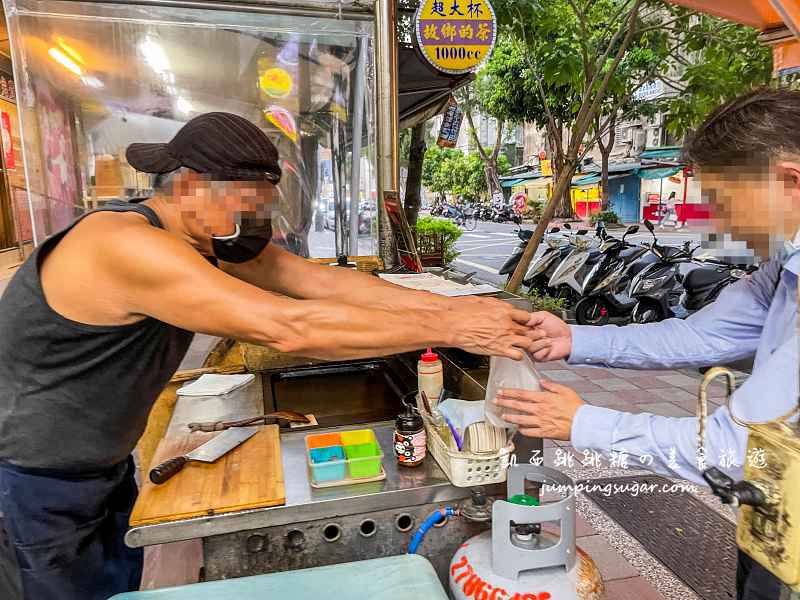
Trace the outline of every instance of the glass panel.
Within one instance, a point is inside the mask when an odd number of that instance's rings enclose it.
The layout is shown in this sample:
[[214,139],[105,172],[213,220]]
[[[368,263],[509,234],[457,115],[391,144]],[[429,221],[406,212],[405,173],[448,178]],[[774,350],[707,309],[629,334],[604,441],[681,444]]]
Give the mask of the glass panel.
[[[357,246],[359,254],[376,254],[376,201],[372,25],[371,21],[209,10],[42,0],[7,1],[11,39],[18,68],[23,142],[33,224],[38,242],[67,225],[74,217],[112,198],[128,199],[151,194],[152,178],[135,172],[125,161],[125,148],[132,142],[167,142],[188,119],[205,112],[223,111],[241,114],[264,129],[279,149],[284,175],[280,185],[281,209],[272,219],[276,239],[301,256],[330,257],[350,251],[350,205],[358,213]],[[358,151],[358,173],[353,173],[353,151]]]

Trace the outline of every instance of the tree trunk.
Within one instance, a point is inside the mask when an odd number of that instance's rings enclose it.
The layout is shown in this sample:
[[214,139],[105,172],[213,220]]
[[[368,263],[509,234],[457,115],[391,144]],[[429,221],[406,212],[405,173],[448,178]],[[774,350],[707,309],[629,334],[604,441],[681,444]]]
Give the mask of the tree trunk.
[[404,209],[410,228],[414,229],[420,208],[421,200],[421,191],[423,164],[426,148],[424,133],[425,123],[421,123],[412,128],[409,148],[408,165],[405,194],[403,202]]
[[601,197],[601,211],[605,211],[609,209],[609,192],[608,187],[609,175],[608,171],[609,163],[609,156],[611,149],[610,145],[606,151],[601,151]]
[[491,159],[487,163],[484,171],[487,184],[487,190],[490,199],[493,199],[495,193],[502,193],[502,187],[499,178],[497,164],[497,160]]
[[[610,155],[615,143],[616,114],[609,121],[609,134],[607,143],[603,143],[601,134],[597,141],[601,154],[601,211],[609,210],[609,193],[608,189],[609,173],[609,161]],[[597,121],[599,130],[599,115]]]
[[[563,137],[557,136],[550,132],[549,139],[553,149],[551,155],[552,155],[551,164],[553,172],[553,194],[555,195],[559,189],[564,189],[563,193],[560,193],[558,198],[551,198],[555,203],[555,211],[554,216],[568,219],[574,217],[570,193],[570,184],[564,188],[560,188],[559,183],[565,171],[564,166],[564,153],[559,141],[563,141]],[[574,168],[569,174],[569,178],[571,179]]]

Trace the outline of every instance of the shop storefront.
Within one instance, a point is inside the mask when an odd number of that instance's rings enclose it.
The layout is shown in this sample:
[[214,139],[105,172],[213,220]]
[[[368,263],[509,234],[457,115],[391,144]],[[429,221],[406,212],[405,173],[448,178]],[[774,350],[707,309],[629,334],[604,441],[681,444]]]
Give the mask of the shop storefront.
[[[281,205],[272,222],[280,242],[303,256],[334,256],[333,243],[314,243],[314,211],[327,210],[328,195],[339,207],[336,246],[367,255],[377,254],[375,228],[356,230],[351,240],[351,221],[373,223],[377,208],[374,15],[344,2],[338,14],[318,8],[264,11],[242,5],[239,10],[219,10],[212,5],[183,8],[114,3],[20,0],[7,3],[15,63],[20,65],[19,91],[24,155],[31,192],[19,214],[31,217],[22,235],[38,243],[82,213],[115,198],[125,200],[152,194],[152,181],[126,164],[125,149],[132,142],[166,142],[191,117],[216,110],[239,114],[262,126],[279,148],[284,175],[280,185]],[[19,120],[8,102],[0,100],[12,123],[12,140]],[[25,188],[21,167],[10,180],[15,189]],[[14,157],[19,168],[23,157],[17,145]]]
[[[642,213],[643,217],[653,221],[658,221],[659,208],[674,208],[679,222],[698,223],[706,222],[710,217],[710,206],[702,201],[700,187],[696,178],[686,175],[686,170],[681,167],[664,167],[666,168],[644,169],[640,171]],[[670,200],[672,193],[675,197]]]

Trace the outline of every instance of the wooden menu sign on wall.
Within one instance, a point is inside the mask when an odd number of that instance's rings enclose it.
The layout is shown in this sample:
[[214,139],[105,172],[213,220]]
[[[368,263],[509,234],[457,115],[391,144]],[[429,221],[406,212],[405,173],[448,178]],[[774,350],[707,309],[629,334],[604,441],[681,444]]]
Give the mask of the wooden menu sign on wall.
[[408,222],[397,192],[384,192],[384,205],[386,209],[395,239],[399,258],[403,266],[415,272],[423,272],[421,260],[417,251],[414,239]]
[[16,103],[16,90],[14,81],[12,76],[3,72],[0,72],[0,98]]

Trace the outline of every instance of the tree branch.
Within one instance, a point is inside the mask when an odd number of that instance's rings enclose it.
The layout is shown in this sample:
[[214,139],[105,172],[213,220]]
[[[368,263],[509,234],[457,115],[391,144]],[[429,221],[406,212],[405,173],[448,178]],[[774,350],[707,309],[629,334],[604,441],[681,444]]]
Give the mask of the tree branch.
[[[586,91],[583,97],[588,97],[592,92],[598,77],[602,71],[603,66],[610,55],[613,48],[625,31],[625,27],[618,27],[608,44],[603,54],[595,64],[595,71],[586,87]],[[637,12],[642,0],[636,0],[634,6],[629,14],[629,18],[625,20],[628,25],[625,39],[628,43],[623,43],[621,48],[623,55],[632,38],[631,16]],[[613,75],[613,72],[621,59],[619,51],[613,68],[608,71],[605,76],[601,88],[607,88],[608,82],[610,78],[609,74]],[[576,123],[585,121],[585,112],[587,105],[584,101],[575,120]],[[627,7],[627,1],[622,5]]]
[[[578,6],[575,0],[567,0],[578,20],[579,27],[581,32],[581,38],[580,47],[584,70],[587,75],[586,79],[587,81],[592,74],[589,58],[589,54],[584,41],[589,39],[589,36],[586,25],[586,18],[585,14]],[[584,88],[584,94],[588,91]]]
[[674,89],[680,92],[685,92],[687,88],[683,83],[672,79],[664,75],[658,74],[657,78],[661,80],[669,86]]
[[470,133],[481,157],[485,161],[483,162],[488,162],[488,157],[478,138],[471,110],[467,107],[465,107],[464,113],[467,118]]
[[[598,109],[603,100],[611,80],[617,69],[633,38],[635,30],[635,22],[642,0],[636,0],[626,20],[627,32],[616,54],[614,61],[605,74],[592,102],[588,105],[584,102],[576,118],[574,130],[576,134],[575,138],[582,138],[588,127],[588,121]],[[573,139],[570,146],[571,151],[578,149],[575,144],[580,142]],[[616,112],[619,108],[619,104],[612,111]],[[622,32],[624,28],[619,28],[618,33]]]
[[497,119],[496,136],[496,140],[495,145],[493,149],[491,159],[493,164],[497,164],[496,163],[499,153],[501,147],[503,127],[504,127],[504,121]]

